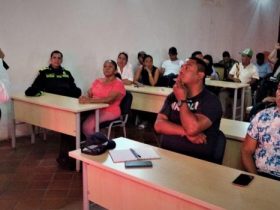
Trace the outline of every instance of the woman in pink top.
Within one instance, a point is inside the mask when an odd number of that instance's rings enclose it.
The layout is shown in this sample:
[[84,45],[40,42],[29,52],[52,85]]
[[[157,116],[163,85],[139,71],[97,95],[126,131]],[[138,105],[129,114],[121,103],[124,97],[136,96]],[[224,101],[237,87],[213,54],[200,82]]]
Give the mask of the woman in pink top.
[[[100,110],[100,122],[103,122],[116,119],[121,115],[120,105],[121,101],[125,95],[125,89],[122,81],[115,76],[117,72],[117,65],[115,61],[111,60],[104,61],[103,69],[103,73],[105,77],[97,79],[93,82],[91,87],[88,92],[88,96],[81,96],[79,99],[79,103],[83,104],[90,103],[108,103],[109,106]],[[87,137],[93,134],[95,130],[95,113],[91,113],[84,122],[82,128],[84,133]]]

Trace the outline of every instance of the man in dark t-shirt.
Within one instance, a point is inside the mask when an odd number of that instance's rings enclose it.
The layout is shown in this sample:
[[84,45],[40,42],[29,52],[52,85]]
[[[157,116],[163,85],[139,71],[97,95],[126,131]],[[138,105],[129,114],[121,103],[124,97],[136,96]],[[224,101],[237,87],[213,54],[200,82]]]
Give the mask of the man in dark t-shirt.
[[161,142],[163,148],[209,161],[213,161],[214,152],[217,144],[220,122],[222,115],[222,108],[219,100],[216,95],[204,88],[204,81],[206,65],[201,59],[195,58],[191,58],[183,65],[181,69],[172,93],[168,96],[159,114],[155,123],[155,130],[162,135]]

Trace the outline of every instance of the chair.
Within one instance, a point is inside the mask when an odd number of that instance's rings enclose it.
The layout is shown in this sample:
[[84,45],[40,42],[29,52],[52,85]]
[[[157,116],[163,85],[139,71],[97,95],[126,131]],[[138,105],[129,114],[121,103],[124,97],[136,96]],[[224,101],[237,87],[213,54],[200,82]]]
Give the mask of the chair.
[[133,98],[132,94],[128,91],[126,91],[126,95],[125,96],[122,100],[120,106],[121,111],[121,115],[120,117],[116,119],[111,121],[107,121],[100,124],[100,128],[108,128],[107,138],[110,139],[111,131],[112,128],[115,127],[122,127],[123,129],[124,137],[126,137],[126,127],[125,127],[128,120],[128,116],[131,109],[132,102]]
[[218,164],[222,164],[225,150],[226,144],[226,138],[223,132],[221,131],[219,131],[217,144],[215,148],[213,159],[212,163],[213,162]]

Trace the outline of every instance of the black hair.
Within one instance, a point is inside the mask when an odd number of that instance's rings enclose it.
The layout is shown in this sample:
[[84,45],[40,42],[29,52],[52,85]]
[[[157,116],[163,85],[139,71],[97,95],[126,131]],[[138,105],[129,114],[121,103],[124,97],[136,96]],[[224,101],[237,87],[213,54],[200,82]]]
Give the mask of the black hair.
[[175,47],[171,47],[170,49],[169,47],[169,54],[172,55],[177,55],[177,49]]
[[207,65],[212,66],[213,64],[213,59],[211,55],[208,54],[203,57],[203,58],[209,61],[209,64]]
[[192,60],[195,60],[198,67],[198,71],[201,72],[205,73],[206,75],[207,67],[208,69],[207,65],[202,59],[194,57],[189,58]]
[[120,55],[124,55],[126,58],[127,63],[128,61],[128,54],[125,52],[120,52],[118,56],[119,58]]
[[256,53],[256,57],[257,63],[258,65],[262,65],[264,63],[265,59],[264,53],[258,53],[257,55]]
[[230,57],[230,53],[228,51],[224,51],[222,54],[222,57]]
[[152,62],[153,61],[153,57],[150,55],[148,55],[146,54],[143,60],[143,63],[147,58],[151,58]]
[[61,58],[63,58],[63,54],[59,51],[57,50],[55,50],[51,52],[50,58],[53,58],[51,57],[55,54],[60,54],[61,56]]
[[138,52],[138,54],[137,58],[139,59],[139,57],[143,57],[143,59],[146,55],[147,54],[143,51],[139,51],[141,52]]
[[191,54],[191,58],[193,58],[200,54],[202,54],[202,52],[200,51],[195,51]]
[[113,64],[115,70],[117,70],[117,63],[113,60],[109,60],[111,59],[107,60],[103,63],[106,64],[104,63],[109,62]]
[[213,73],[212,65],[213,67],[213,59],[211,55],[208,54],[203,57],[203,58],[207,60],[208,60],[208,65],[206,62],[207,68],[205,73],[208,77],[209,76]]

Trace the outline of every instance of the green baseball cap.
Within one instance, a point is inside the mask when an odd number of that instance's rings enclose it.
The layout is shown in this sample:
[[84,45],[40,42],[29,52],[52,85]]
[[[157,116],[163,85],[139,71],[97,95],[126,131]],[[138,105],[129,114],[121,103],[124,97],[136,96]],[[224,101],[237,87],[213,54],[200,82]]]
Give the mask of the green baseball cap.
[[239,53],[243,56],[253,57],[251,56],[253,56],[253,52],[252,49],[248,48],[245,49],[241,52]]

